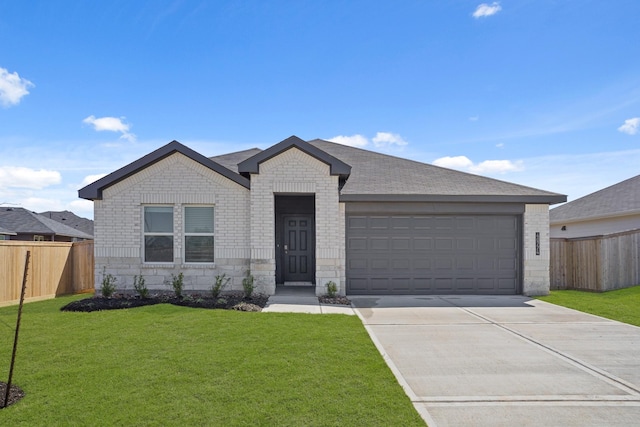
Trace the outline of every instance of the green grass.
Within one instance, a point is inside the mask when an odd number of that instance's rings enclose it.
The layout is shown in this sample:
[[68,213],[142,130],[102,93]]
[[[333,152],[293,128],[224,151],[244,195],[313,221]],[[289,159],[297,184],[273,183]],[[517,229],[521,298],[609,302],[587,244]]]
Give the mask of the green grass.
[[585,312],[637,326],[640,326],[640,286],[634,287],[600,293],[595,293],[571,290],[556,291],[552,291],[549,296],[539,297],[541,300]]
[[[89,313],[60,312],[58,308],[79,296],[25,304],[13,382],[26,392],[25,399],[0,411],[0,426],[93,425],[378,425],[425,425],[370,340],[359,319],[354,316],[243,312],[193,309],[165,304],[132,309]],[[0,308],[0,380],[7,381],[17,307]]]

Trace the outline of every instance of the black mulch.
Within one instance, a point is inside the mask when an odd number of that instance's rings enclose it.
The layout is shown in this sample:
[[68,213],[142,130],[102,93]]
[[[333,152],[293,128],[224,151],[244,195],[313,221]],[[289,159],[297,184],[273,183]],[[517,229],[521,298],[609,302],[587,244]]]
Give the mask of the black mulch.
[[325,304],[349,305],[351,305],[351,301],[346,297],[344,296],[340,296],[330,297],[326,295],[318,297],[320,303]]
[[172,294],[162,294],[154,295],[148,298],[141,298],[137,296],[122,294],[117,294],[109,298],[106,298],[98,296],[74,301],[62,307],[61,311],[86,312],[131,308],[162,303],[167,303],[186,307],[212,309],[221,309],[245,311],[261,311],[267,303],[268,299],[268,295],[258,294],[254,294],[249,298],[244,298],[243,292],[230,292],[225,293],[214,299],[210,295],[194,294],[189,294],[179,298]]
[[12,385],[10,391],[9,396],[8,403],[5,404],[5,400],[7,385],[5,382],[0,382],[0,408],[5,408],[3,407],[8,406],[17,402],[25,396],[24,391],[15,385]]

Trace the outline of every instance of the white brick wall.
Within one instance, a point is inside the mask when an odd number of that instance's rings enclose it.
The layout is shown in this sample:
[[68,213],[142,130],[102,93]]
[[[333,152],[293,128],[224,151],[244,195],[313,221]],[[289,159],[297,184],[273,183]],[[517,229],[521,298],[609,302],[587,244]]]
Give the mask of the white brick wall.
[[325,285],[329,280],[336,282],[343,292],[342,285],[345,276],[344,261],[344,207],[340,208],[337,176],[331,176],[329,166],[296,148],[292,148],[260,164],[259,173],[251,175],[251,270],[260,289],[267,293],[275,293],[275,194],[315,194],[316,258],[316,294],[326,294]]
[[[523,218],[524,247],[523,260],[523,294],[531,296],[540,295],[548,295],[550,287],[550,275],[549,271],[550,259],[549,230],[549,210],[548,205],[536,204],[529,204],[525,206],[525,212]],[[539,233],[539,254],[536,253],[536,233]]]
[[[216,275],[225,273],[233,279],[228,285],[229,289],[242,289],[241,280],[249,265],[249,190],[181,154],[176,153],[113,185],[103,191],[103,199],[95,201],[94,208],[95,231],[96,289],[100,288],[104,270],[116,276],[119,289],[132,290],[133,276],[142,274],[151,290],[170,290],[166,284],[171,278],[171,274],[184,273],[185,290],[208,290],[214,282]],[[196,204],[214,205],[215,265],[182,264],[183,238],[183,206]],[[142,222],[143,206],[152,204],[172,205],[174,209],[174,264],[143,264],[141,247],[143,243]]]

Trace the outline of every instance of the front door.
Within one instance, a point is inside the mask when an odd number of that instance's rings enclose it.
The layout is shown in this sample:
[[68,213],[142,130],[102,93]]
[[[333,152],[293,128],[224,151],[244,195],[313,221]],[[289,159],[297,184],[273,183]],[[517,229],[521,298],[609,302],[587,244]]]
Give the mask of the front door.
[[282,248],[283,258],[283,276],[284,282],[313,282],[315,274],[315,246],[313,236],[313,216],[295,215],[297,216],[284,216],[284,239]]

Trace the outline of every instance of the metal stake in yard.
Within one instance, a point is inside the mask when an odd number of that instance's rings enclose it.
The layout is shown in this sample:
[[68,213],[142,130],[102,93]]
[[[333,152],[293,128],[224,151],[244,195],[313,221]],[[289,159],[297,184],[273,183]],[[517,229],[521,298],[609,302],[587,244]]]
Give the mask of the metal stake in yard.
[[5,408],[8,404],[12,380],[13,371],[15,362],[21,317],[23,305],[25,295],[27,276],[28,268],[30,257],[30,251],[27,251],[26,254],[22,285],[16,327],[13,348],[11,361],[4,402],[2,408]]

